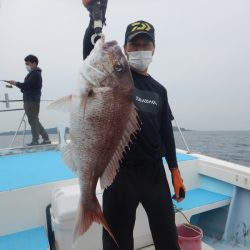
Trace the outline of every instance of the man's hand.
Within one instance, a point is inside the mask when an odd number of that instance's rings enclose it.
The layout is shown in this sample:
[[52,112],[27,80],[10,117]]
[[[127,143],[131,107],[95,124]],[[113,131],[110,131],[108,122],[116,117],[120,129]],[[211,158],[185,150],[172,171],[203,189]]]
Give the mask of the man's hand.
[[11,80],[7,81],[6,82],[12,85],[16,86],[17,81]]
[[172,168],[174,169],[170,169],[172,177],[172,183],[174,188],[175,194],[174,199],[176,199],[178,203],[179,202],[182,201],[185,197],[186,188],[185,187],[178,168]]

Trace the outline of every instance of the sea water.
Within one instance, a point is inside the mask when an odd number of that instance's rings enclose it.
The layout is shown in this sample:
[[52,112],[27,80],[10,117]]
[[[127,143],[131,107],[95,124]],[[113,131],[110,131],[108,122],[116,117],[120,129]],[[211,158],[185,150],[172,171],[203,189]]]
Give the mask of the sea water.
[[[183,135],[190,150],[194,153],[200,153],[209,156],[246,166],[250,167],[250,131],[182,131]],[[0,148],[5,148],[9,147],[12,140],[13,136],[0,136]],[[175,130],[174,134],[177,148],[187,150],[179,132]],[[22,136],[18,135],[13,145],[14,146],[20,146],[22,143]],[[50,139],[57,142],[58,138],[57,134],[51,134]],[[31,140],[31,135],[25,135],[25,143],[29,143]]]
[[[205,155],[232,162],[242,165],[250,167],[250,131],[185,131],[182,132],[188,146],[191,152],[205,154]],[[187,150],[179,132],[174,132],[176,144],[176,147],[182,149]]]

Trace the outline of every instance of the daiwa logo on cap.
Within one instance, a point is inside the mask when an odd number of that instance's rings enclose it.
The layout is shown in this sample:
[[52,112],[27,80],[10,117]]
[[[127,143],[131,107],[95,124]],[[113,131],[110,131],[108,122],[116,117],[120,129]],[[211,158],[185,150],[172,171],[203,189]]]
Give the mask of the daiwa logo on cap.
[[140,20],[132,23],[127,26],[127,29],[125,35],[125,44],[131,40],[136,36],[140,34],[144,34],[148,36],[153,42],[155,41],[154,34],[154,27],[149,23],[145,21]]
[[148,23],[144,22],[134,22],[136,23],[132,23],[131,26],[133,27],[131,31],[133,32],[136,31],[145,31],[143,30],[148,31],[152,28],[151,27]]

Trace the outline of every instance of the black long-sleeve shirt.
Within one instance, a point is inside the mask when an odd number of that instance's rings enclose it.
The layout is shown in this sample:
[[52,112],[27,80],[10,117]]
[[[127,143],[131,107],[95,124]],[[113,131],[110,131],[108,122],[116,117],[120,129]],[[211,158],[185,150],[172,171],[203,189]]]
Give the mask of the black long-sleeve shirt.
[[[134,83],[134,102],[138,110],[139,117],[142,124],[140,131],[130,148],[125,155],[124,161],[141,162],[149,162],[147,163],[158,161],[164,156],[166,159],[170,169],[178,167],[177,163],[175,143],[172,125],[173,116],[168,101],[167,93],[166,89],[149,75],[147,76],[139,74],[131,70]],[[85,59],[89,54],[93,48],[90,38],[94,32],[90,25],[86,30],[83,42],[83,58]]]
[[35,68],[37,69],[33,70],[27,74],[25,78],[23,83],[19,82],[16,83],[16,86],[20,89],[23,94],[23,101],[38,102],[40,102],[42,85],[42,81],[41,70],[40,68]]
[[135,88],[134,91],[134,102],[137,108],[141,123],[142,123],[141,130],[136,139],[131,146],[129,151],[126,156],[126,160],[133,161],[140,161],[151,162],[160,160],[164,155],[170,168],[174,168],[177,167],[175,144],[173,133],[172,124],[171,122],[173,118],[171,110],[168,103],[167,93],[166,89],[149,75],[147,76],[139,74],[131,70]]

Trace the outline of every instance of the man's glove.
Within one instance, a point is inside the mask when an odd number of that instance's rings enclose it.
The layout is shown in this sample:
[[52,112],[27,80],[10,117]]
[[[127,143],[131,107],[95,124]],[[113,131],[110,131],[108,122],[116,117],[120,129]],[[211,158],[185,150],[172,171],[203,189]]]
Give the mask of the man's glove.
[[186,188],[185,187],[178,168],[174,168],[170,169],[172,177],[172,183],[174,188],[175,194],[173,197],[173,199],[176,199],[178,203],[179,202],[182,201],[185,197]]

